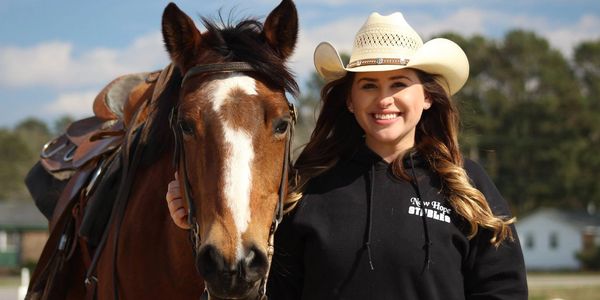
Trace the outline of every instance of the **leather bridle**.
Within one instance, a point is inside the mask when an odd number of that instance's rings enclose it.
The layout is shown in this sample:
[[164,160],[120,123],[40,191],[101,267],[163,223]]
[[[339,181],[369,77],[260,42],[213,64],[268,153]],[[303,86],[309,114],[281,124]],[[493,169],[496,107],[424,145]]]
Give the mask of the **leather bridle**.
[[[201,243],[199,232],[199,226],[196,217],[196,207],[191,190],[191,186],[188,175],[182,133],[183,135],[182,123],[178,116],[178,104],[171,110],[170,121],[170,125],[175,137],[175,142],[173,163],[183,183],[184,197],[188,207],[188,221],[190,228],[189,236],[193,251],[194,257],[196,257]],[[283,205],[286,195],[286,185],[288,178],[288,170],[290,163],[290,150],[294,126],[296,121],[296,112],[293,104],[288,101],[289,112],[291,117],[291,120],[286,129],[286,142],[280,184],[278,192],[278,200],[273,220],[270,229],[267,248],[267,254],[268,266],[270,267],[274,251],[274,234],[283,217]],[[186,72],[181,82],[182,88],[188,78],[202,74],[213,73],[242,72],[250,72],[255,70],[249,63],[243,62],[227,62],[223,63],[219,63],[194,66]],[[269,272],[267,268],[267,272],[263,278],[260,285],[258,299],[266,299],[266,288]],[[203,297],[211,299],[206,287]]]

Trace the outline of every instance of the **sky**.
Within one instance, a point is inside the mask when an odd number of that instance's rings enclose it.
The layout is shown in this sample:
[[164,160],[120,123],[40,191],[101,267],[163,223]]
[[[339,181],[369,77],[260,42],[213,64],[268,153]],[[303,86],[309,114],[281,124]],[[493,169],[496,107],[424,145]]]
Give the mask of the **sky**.
[[[163,45],[160,28],[162,11],[169,1],[155,0],[105,0],[91,1],[69,0],[0,0],[0,127],[11,128],[29,116],[38,118],[50,124],[64,115],[80,118],[92,115],[92,101],[101,88],[114,78],[124,74],[157,70],[168,64],[169,59]],[[354,35],[372,11],[389,14],[399,10],[425,41],[442,32],[455,32],[467,37],[477,34],[500,40],[506,32],[517,28],[530,30],[547,39],[552,47],[561,51],[570,59],[574,46],[583,41],[600,39],[600,0],[353,0],[296,0],[300,22],[300,34],[297,49],[289,62],[302,87],[313,69],[312,56],[315,46],[322,41],[330,41],[339,51],[350,52]],[[280,1],[274,0],[174,0],[176,4],[199,24],[200,16],[217,17],[220,10],[225,18],[231,14],[234,20],[249,16],[255,16],[263,20]]]

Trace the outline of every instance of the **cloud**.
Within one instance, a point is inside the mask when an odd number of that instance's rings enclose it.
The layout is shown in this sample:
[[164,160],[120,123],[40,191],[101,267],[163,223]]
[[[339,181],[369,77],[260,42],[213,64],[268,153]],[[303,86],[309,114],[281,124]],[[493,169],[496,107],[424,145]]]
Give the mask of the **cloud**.
[[90,90],[88,91],[70,92],[59,94],[55,100],[45,105],[43,111],[52,116],[59,117],[64,115],[68,115],[77,118],[76,119],[93,115],[92,107],[93,101],[100,90]]
[[488,12],[470,8],[462,8],[454,11],[442,17],[434,17],[430,14],[417,14],[406,16],[407,20],[419,33],[425,41],[431,36],[437,34],[444,32],[454,32],[468,36],[475,34],[483,34],[486,28],[485,24],[491,20],[502,20],[501,16],[494,12]]
[[537,29],[548,39],[552,46],[560,50],[569,57],[572,57],[573,47],[584,41],[595,40],[600,39],[600,33],[597,28],[600,28],[600,17],[595,15],[584,15],[575,23],[565,26],[554,26]]
[[145,71],[162,66],[167,63],[167,56],[161,41],[161,36],[159,32],[154,32],[135,39],[129,46],[123,49],[97,48],[91,50],[80,55],[75,55],[74,47],[71,43],[59,41],[45,42],[29,47],[0,47],[0,86],[16,88],[23,88],[40,86],[60,89],[69,88],[84,87],[106,83],[117,76],[128,73]]
[[480,34],[497,38],[502,38],[502,36],[495,36],[494,32],[502,35],[510,30],[517,29],[530,30],[547,39],[551,46],[559,50],[567,57],[571,57],[574,47],[583,41],[600,39],[600,16],[588,14],[581,16],[578,20],[574,20],[568,23],[556,21],[547,17],[538,16],[524,13],[518,14],[477,9],[459,9],[440,19],[434,19],[426,15],[417,15],[415,21],[415,28],[423,29],[421,33],[424,37],[446,31],[452,31],[468,36],[475,34]]
[[321,24],[319,26],[310,28],[301,28],[298,45],[294,55],[291,59],[292,66],[294,71],[298,76],[298,80],[305,80],[314,69],[313,58],[314,49],[321,41],[327,41],[333,44],[339,52],[343,52],[350,53],[355,33],[360,27],[363,24],[364,20],[360,18],[350,16],[346,18],[327,23]]
[[[30,47],[0,46],[0,87],[21,88],[49,87],[55,90],[78,90],[101,86],[121,74],[153,70],[161,67],[169,61],[161,40],[161,33],[157,31],[139,37],[123,48],[95,48],[83,53],[71,43],[62,41],[48,41]],[[591,14],[585,15],[570,23],[558,23],[548,17],[537,16],[526,12],[512,12],[467,7],[448,10],[443,16],[435,16],[427,12],[406,15],[407,20],[425,39],[442,32],[452,31],[467,36],[478,34],[500,38],[502,34],[511,29],[520,28],[534,31],[548,39],[552,46],[560,50],[566,55],[571,55],[573,46],[584,40],[599,38],[600,16]],[[346,14],[344,18],[336,19],[329,18],[326,12],[309,11],[311,19],[317,19],[321,22],[305,23],[300,32],[299,41],[295,54],[291,59],[291,65],[301,81],[306,79],[313,70],[312,56],[315,46],[322,41],[330,41],[342,52],[350,52],[354,35],[364,21],[367,15],[363,12],[352,14]],[[319,0],[321,4],[353,4],[369,2],[360,0]],[[428,3],[442,0],[427,0]]]

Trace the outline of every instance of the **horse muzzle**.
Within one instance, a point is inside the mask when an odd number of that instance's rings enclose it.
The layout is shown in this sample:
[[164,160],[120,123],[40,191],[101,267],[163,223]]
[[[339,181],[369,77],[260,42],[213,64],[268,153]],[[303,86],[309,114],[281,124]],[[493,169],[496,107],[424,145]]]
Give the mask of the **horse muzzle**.
[[207,289],[210,293],[212,299],[256,299],[261,281],[266,275],[269,267],[267,256],[264,252],[253,246],[246,250],[243,257],[237,258],[237,262],[228,263],[219,249],[214,246],[210,245],[203,245],[199,250],[196,260],[196,264],[199,271],[205,280]]

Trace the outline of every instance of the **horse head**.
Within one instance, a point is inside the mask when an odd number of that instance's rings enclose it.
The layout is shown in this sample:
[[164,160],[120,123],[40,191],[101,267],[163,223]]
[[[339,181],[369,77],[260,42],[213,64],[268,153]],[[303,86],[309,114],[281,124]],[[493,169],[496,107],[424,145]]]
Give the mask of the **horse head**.
[[162,23],[163,38],[173,64],[182,76],[179,93],[168,103],[172,110],[172,122],[175,134],[178,171],[190,213],[189,218],[192,228],[197,268],[205,280],[207,288],[212,298],[223,299],[239,299],[255,297],[259,294],[269,268],[269,242],[280,205],[280,197],[286,193],[290,130],[293,125],[294,114],[286,98],[286,92],[297,93],[297,85],[285,64],[296,45],[298,28],[296,7],[291,0],[283,0],[268,16],[263,24],[255,20],[247,19],[234,26],[218,24],[203,18],[206,29],[203,33],[197,29],[193,21],[174,4],[169,4],[164,11]]

